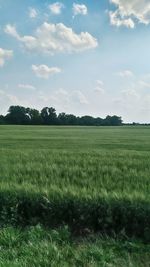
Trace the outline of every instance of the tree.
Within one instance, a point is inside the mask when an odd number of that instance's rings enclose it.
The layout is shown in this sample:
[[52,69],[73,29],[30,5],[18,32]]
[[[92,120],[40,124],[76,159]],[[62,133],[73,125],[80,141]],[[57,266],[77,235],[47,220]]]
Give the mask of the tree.
[[95,119],[91,116],[82,116],[79,121],[80,125],[90,126],[95,125],[94,121]]
[[66,117],[67,125],[76,125],[77,123],[77,117],[75,115],[71,114],[67,114]]
[[5,116],[1,115],[0,116],[0,125],[5,124]]
[[104,125],[111,126],[121,126],[122,125],[122,121],[121,117],[119,117],[115,115],[113,116],[107,116],[104,121]]
[[72,114],[60,113],[58,116],[58,120],[60,125],[77,125],[78,116],[77,118],[76,116]]
[[26,108],[21,106],[10,106],[9,111],[8,109],[8,113],[5,118],[6,122],[10,123],[11,124],[29,124],[30,122],[30,120],[28,114],[26,112]]
[[56,112],[55,108],[51,107],[50,108],[48,107],[44,107],[41,111],[41,116],[43,123],[44,124],[49,125],[53,125],[58,124],[58,121]]
[[66,125],[67,124],[67,120],[66,113],[62,112],[63,113],[59,113],[58,118],[58,123],[61,125]]
[[42,123],[42,120],[41,115],[39,111],[35,109],[28,108],[26,109],[27,115],[28,115],[30,120],[30,124],[34,125],[38,125]]
[[95,126],[102,126],[104,121],[102,118],[98,117],[94,119]]
[[63,112],[61,113],[57,116],[55,108],[51,107],[45,107],[39,112],[38,110],[34,109],[28,107],[26,108],[22,106],[10,106],[10,107],[6,116],[1,115],[0,118],[0,124],[21,124],[42,125],[40,124],[49,125],[73,125],[94,126],[121,126],[122,124],[122,118],[118,116],[114,115],[115,116],[106,116],[105,120],[99,117],[95,118],[91,116],[87,116],[78,117],[72,114],[67,114]]

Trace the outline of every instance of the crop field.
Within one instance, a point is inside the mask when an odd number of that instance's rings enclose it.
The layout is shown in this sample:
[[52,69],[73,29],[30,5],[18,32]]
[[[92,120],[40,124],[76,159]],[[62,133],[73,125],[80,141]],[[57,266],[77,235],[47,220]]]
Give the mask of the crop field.
[[[57,127],[35,126],[0,126],[0,223],[1,227],[0,240],[0,262],[1,266],[82,266],[86,267],[101,266],[150,266],[150,216],[150,127],[143,126],[135,127]],[[43,265],[28,264],[38,249],[42,252],[42,243],[47,256],[44,256]],[[69,241],[59,241],[60,232],[52,229],[58,229],[68,227],[63,233],[66,237],[70,234]],[[95,237],[101,235],[110,238]],[[54,263],[52,257],[57,258]],[[29,235],[28,241],[24,238]],[[53,238],[54,232],[57,239]],[[47,262],[51,259],[51,265]]]

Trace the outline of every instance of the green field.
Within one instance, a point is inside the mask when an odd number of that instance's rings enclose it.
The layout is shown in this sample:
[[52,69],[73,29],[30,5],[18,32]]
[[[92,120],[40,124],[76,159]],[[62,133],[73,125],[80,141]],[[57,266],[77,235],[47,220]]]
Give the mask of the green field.
[[[150,239],[150,127],[55,127],[33,126],[0,126],[0,221],[1,227],[9,227],[0,231],[5,244],[8,237],[15,241],[10,242],[9,253],[6,253],[7,245],[0,244],[0,260],[1,266],[93,266],[150,266],[150,249],[148,245]],[[49,239],[45,240],[45,229],[53,229],[62,227],[67,224],[72,234],[76,237],[74,241],[69,241],[62,246],[58,244],[57,240]],[[56,254],[55,248],[58,254],[63,256],[50,265],[42,263],[33,265],[29,263],[39,247],[42,251],[41,244],[47,247],[47,257],[41,254],[47,261]],[[36,234],[39,230],[33,227],[33,240],[35,235],[37,239],[32,241],[34,246],[30,249],[30,242],[24,241],[26,234],[21,231],[17,240],[13,237],[17,227],[28,227],[39,224],[43,226],[40,231],[41,235]],[[120,236],[126,239],[139,240],[130,242],[126,240],[126,248],[123,241],[118,241]],[[107,235],[111,239],[105,240],[100,238],[96,239],[95,235]],[[82,238],[88,234],[94,236],[93,242]],[[93,256],[88,256],[94,249]],[[112,241],[114,237],[117,237],[117,241]],[[17,249],[21,241],[22,245]],[[143,254],[139,253],[142,248]],[[18,259],[18,264],[14,258]]]
[[0,151],[1,155],[0,168],[1,189],[6,189],[15,189],[50,194],[55,191],[62,194],[68,192],[74,195],[97,196],[106,195],[110,197],[114,195],[118,197],[140,198],[141,200],[150,201],[150,185],[149,181],[150,165],[150,127],[144,127],[134,128],[130,127],[111,127],[107,128],[97,127],[60,127],[0,126]]

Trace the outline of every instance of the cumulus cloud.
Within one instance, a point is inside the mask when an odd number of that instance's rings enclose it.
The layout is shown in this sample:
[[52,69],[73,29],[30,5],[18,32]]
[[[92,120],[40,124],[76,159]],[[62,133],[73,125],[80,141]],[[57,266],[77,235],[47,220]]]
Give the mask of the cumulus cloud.
[[47,105],[51,103],[51,105],[53,105],[61,111],[64,109],[69,111],[69,113],[71,109],[74,108],[76,109],[77,107],[82,106],[83,108],[83,104],[85,107],[88,103],[88,101],[84,93],[79,90],[77,90],[69,91],[62,88],[60,88],[48,94],[45,94],[43,91],[39,93],[38,98],[41,101],[42,105]]
[[136,23],[136,22],[146,24],[146,25],[150,23],[150,4],[149,0],[110,0],[110,2],[116,6],[116,10],[109,13],[110,17],[111,24],[120,27],[118,26],[122,26],[122,25],[130,28],[134,28]]
[[37,89],[32,85],[28,84],[18,84],[18,88],[26,89],[30,90],[34,90],[33,91]]
[[2,67],[5,63],[6,60],[10,59],[13,55],[13,51],[11,50],[7,50],[0,48],[0,67]]
[[60,106],[62,105],[64,107],[68,107],[71,101],[69,92],[65,90],[62,88],[59,89],[55,92],[53,96],[51,96],[55,102],[59,107],[60,104]]
[[110,11],[109,13],[110,21],[111,25],[119,27],[121,26],[125,26],[129,28],[133,28],[132,29],[136,26],[135,25],[134,21],[130,18],[125,18],[127,19],[120,18],[120,16],[118,10],[114,12]]
[[32,18],[36,18],[38,14],[36,10],[36,9],[30,7],[29,10],[29,17]]
[[27,97],[26,101],[24,97],[21,98],[14,94],[8,92],[7,93],[5,89],[1,89],[0,92],[0,98],[1,108],[1,112],[5,114],[7,111],[9,106],[13,105],[30,106],[31,106],[30,99],[32,102],[33,98],[30,97]]
[[123,97],[131,99],[133,98],[136,99],[140,99],[140,96],[138,92],[136,92],[138,91],[132,88],[131,89],[123,90],[122,93]]
[[[38,43],[37,44],[37,39],[35,37],[31,36],[20,36],[16,29],[17,28],[13,25],[7,24],[9,25],[6,25],[4,29],[5,33],[6,33],[17,39],[19,41],[24,44],[24,45],[28,50],[32,50],[37,49]],[[42,40],[41,41],[42,43]]]
[[50,76],[61,72],[61,69],[57,67],[49,67],[46,65],[32,65],[32,69],[36,76],[41,78],[48,79],[49,77]]
[[69,52],[67,53],[75,52],[79,52],[97,47],[98,45],[97,39],[95,39],[92,35],[87,32],[81,32],[80,34],[76,34],[72,29],[73,28],[66,27],[63,23],[53,24],[45,22],[36,30],[36,31],[34,36],[20,36],[17,31],[15,27],[16,26],[9,25],[9,24],[5,26],[5,32],[10,35],[14,37],[19,41],[24,44],[25,48],[31,51],[36,51],[45,53],[49,53],[52,55],[56,53]]
[[1,103],[7,103],[8,106],[8,103],[13,104],[15,105],[19,103],[19,101],[17,97],[17,96],[7,93],[3,90],[0,90],[0,99]]
[[138,82],[140,83],[139,84],[143,87],[146,88],[150,88],[150,81],[149,83],[142,80]]
[[104,85],[103,81],[99,80],[96,81],[97,85],[102,86]]
[[49,8],[51,12],[52,13],[56,15],[57,15],[61,14],[63,7],[64,9],[64,4],[60,2],[56,2],[54,3],[49,5]]
[[87,15],[88,11],[87,7],[85,6],[87,5],[81,4],[73,3],[73,14],[74,16],[79,15]]
[[75,90],[72,95],[74,100],[77,102],[79,102],[81,104],[88,104],[88,101],[85,95],[79,90]]
[[120,71],[118,74],[119,76],[124,78],[125,77],[133,77],[134,75],[132,71],[128,70],[123,70],[125,71]]
[[103,86],[104,84],[101,80],[97,80],[96,82],[96,86],[94,90],[96,93],[104,94],[105,90],[104,92]]
[[10,35],[13,37],[14,37],[19,40],[21,39],[21,38],[17,32],[16,27],[14,25],[8,24],[7,24],[4,29],[5,33],[9,34]]

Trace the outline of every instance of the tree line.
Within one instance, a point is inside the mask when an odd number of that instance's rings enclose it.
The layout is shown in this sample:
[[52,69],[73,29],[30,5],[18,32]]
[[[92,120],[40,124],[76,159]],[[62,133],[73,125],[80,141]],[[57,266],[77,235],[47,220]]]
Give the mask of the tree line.
[[0,116],[0,124],[7,124],[28,125],[71,125],[92,126],[121,126],[122,124],[122,118],[118,116],[114,115],[115,116],[107,116],[103,119],[99,117],[95,118],[91,116],[83,116],[79,117],[72,114],[67,114],[63,112],[57,115],[55,108],[51,107],[44,107],[41,111],[27,107],[28,108],[21,106],[10,106],[8,111],[6,115],[5,116],[1,115]]

